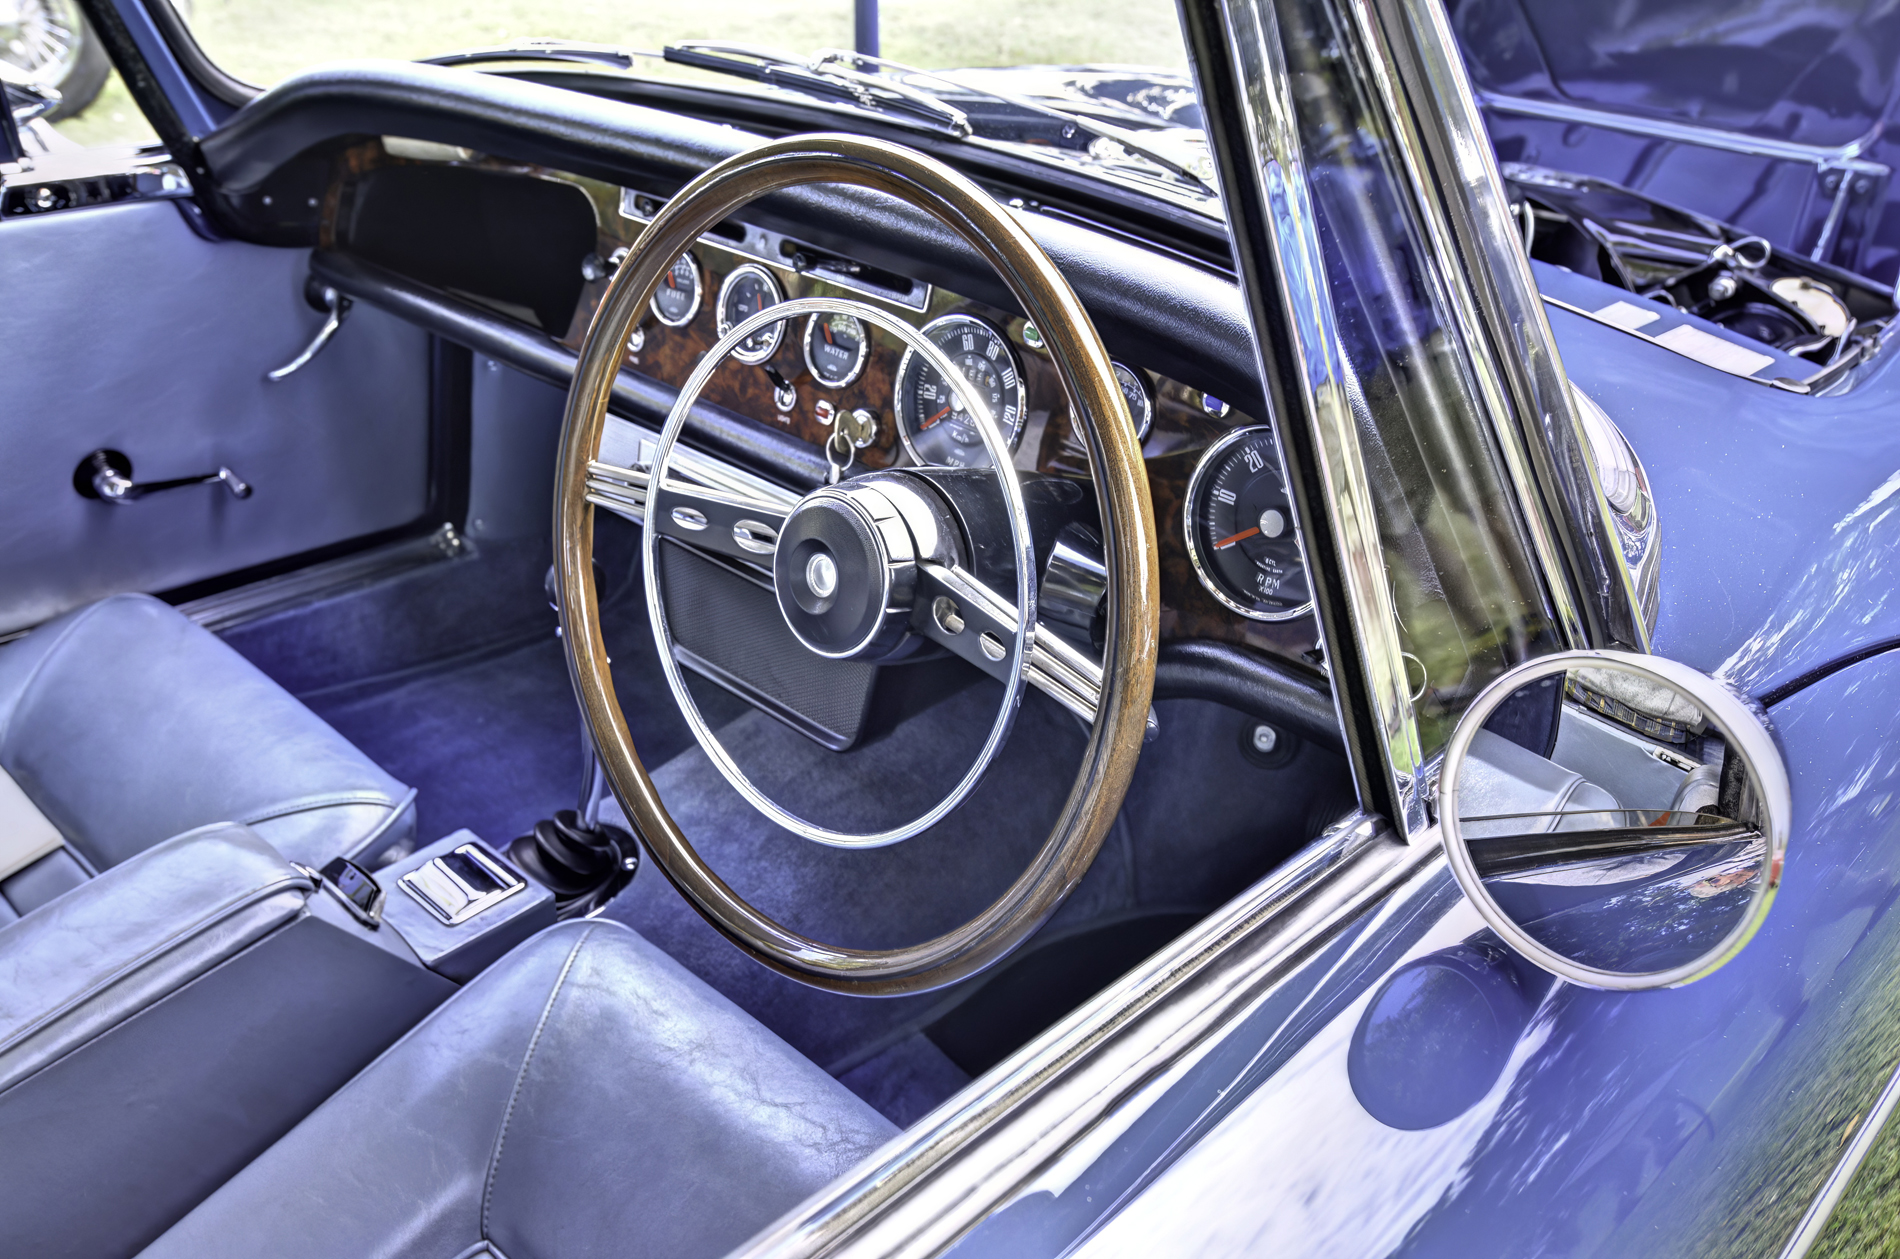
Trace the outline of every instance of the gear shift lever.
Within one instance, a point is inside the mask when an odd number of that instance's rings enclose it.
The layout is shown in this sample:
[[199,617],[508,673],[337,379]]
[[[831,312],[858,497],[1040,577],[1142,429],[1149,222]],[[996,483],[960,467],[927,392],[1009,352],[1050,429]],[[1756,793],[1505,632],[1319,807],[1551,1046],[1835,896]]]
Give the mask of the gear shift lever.
[[631,880],[640,863],[639,846],[625,830],[608,824],[584,826],[574,810],[559,810],[553,818],[537,821],[531,833],[513,840],[508,855],[521,868],[554,893],[557,919],[595,915]]

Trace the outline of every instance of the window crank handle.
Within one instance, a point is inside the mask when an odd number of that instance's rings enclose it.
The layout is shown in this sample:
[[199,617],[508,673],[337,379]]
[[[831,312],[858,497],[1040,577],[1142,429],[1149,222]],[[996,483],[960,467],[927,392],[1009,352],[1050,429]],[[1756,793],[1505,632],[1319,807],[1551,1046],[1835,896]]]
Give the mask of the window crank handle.
[[140,483],[133,480],[131,460],[117,450],[101,449],[91,453],[81,461],[73,476],[74,488],[84,497],[123,505],[162,491],[201,485],[222,484],[237,500],[251,497],[252,488],[226,466],[211,473],[159,481]]

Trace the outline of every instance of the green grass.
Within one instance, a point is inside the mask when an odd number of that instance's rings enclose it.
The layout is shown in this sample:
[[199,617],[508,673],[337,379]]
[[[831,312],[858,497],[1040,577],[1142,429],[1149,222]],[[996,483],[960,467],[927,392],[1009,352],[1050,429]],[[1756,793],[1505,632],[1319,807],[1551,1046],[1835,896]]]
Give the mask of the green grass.
[[[498,0],[477,4],[448,0],[407,0],[397,4],[350,0],[289,4],[253,0],[198,0],[190,6],[192,28],[210,57],[239,79],[266,86],[308,66],[339,59],[378,57],[407,59],[538,36],[585,40],[653,50],[684,39],[723,39],[807,53],[823,48],[848,47],[852,40],[851,6],[847,2],[807,3],[796,0],[699,0],[683,5],[631,5],[622,0]],[[882,50],[895,60],[932,68],[1029,64],[1122,63],[1185,68],[1185,55],[1172,0],[958,0],[885,0],[881,7]],[[61,132],[85,144],[151,140],[151,134],[115,76],[99,100],[82,115],[57,125]],[[643,72],[674,73],[657,62],[642,65]]]
[[1809,1259],[1900,1259],[1900,1124],[1890,1122],[1856,1175],[1846,1195],[1838,1205],[1823,1234],[1809,1254]]

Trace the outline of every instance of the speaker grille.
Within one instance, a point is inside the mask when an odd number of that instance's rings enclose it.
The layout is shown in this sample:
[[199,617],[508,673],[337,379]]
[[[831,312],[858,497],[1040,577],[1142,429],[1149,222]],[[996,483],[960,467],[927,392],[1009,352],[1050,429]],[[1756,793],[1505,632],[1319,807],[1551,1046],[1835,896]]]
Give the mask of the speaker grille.
[[878,669],[874,664],[826,659],[804,648],[785,623],[771,591],[758,582],[669,539],[662,539],[659,556],[661,592],[680,663],[748,700],[828,748],[839,751],[854,744],[861,735]]

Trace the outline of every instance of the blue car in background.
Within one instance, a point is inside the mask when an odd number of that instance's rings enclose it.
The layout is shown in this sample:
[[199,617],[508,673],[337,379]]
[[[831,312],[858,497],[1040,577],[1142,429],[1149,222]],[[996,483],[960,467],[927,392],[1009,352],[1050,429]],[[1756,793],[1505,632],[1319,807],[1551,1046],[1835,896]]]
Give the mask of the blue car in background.
[[[1875,4],[1562,4],[1531,0],[1190,0],[1063,16],[801,7],[677,14],[185,10],[166,0],[79,0],[0,18],[0,1106],[0,1252],[92,1256],[1089,1255],[1768,1256],[1851,1252],[1887,1208],[1847,1196],[1900,1099],[1900,601],[1900,212],[1891,212],[1900,19]],[[155,143],[78,144],[92,99],[132,102]]]

